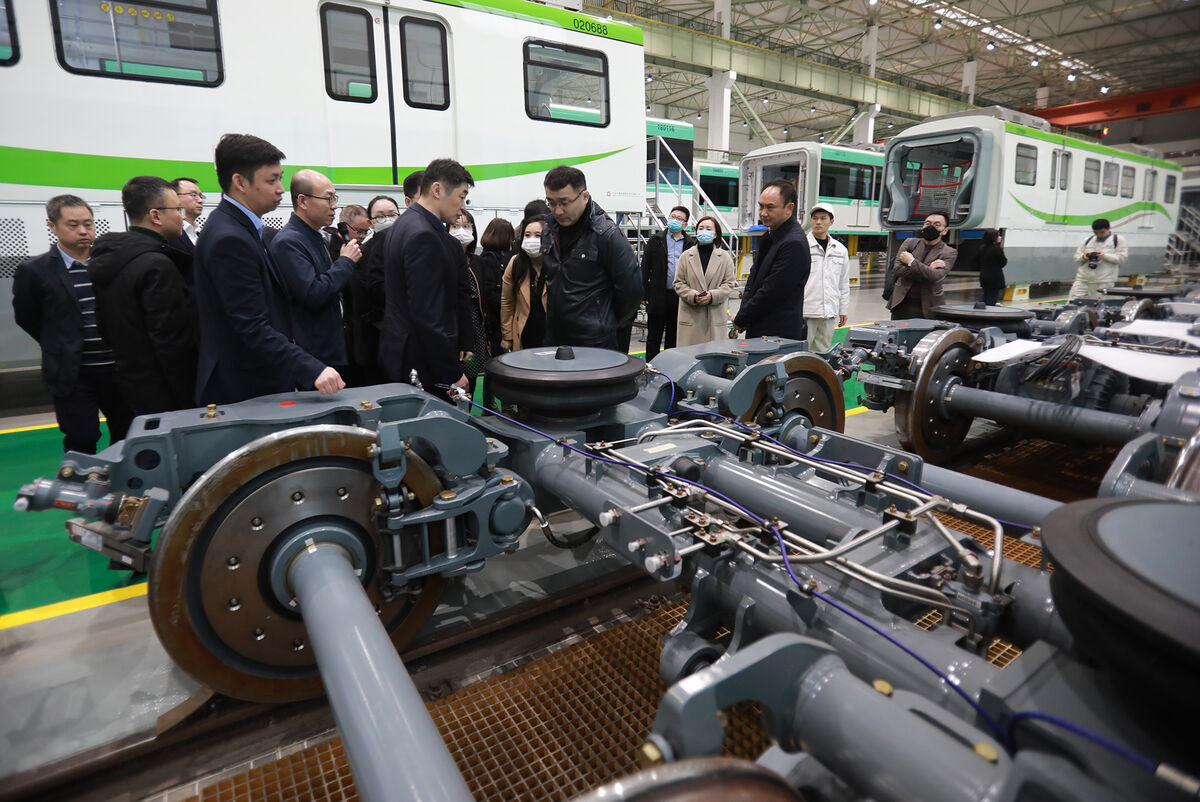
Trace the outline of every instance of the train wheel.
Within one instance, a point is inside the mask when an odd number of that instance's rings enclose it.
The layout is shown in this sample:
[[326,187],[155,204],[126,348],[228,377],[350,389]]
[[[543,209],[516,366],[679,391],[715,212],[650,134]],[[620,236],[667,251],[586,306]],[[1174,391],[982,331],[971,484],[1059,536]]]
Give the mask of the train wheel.
[[902,446],[929,462],[937,464],[946,460],[959,448],[970,427],[974,417],[949,415],[942,402],[947,380],[954,376],[963,379],[969,375],[971,359],[974,355],[974,335],[966,329],[956,328],[928,333],[912,350],[912,368],[913,386],[911,390],[898,392],[895,407],[895,427]]

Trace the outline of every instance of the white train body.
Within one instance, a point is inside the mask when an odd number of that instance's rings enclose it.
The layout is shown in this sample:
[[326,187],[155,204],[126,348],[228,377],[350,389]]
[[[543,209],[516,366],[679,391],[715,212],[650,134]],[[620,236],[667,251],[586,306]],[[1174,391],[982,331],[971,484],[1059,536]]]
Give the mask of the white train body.
[[889,142],[885,152],[879,223],[899,236],[917,230],[928,212],[947,211],[957,244],[961,244],[959,266],[966,267],[975,241],[986,228],[1000,229],[1007,258],[1006,279],[1011,283],[1069,280],[1075,273],[1074,250],[1090,233],[1093,219],[1106,218],[1129,249],[1129,261],[1120,268],[1123,275],[1150,273],[1162,267],[1167,240],[1179,214],[1181,167],[1149,154],[1114,148],[1053,132],[1037,118],[998,109],[936,118],[910,128]]
[[[99,0],[5,3],[0,34],[0,92],[4,111],[0,144],[0,296],[9,297],[16,264],[50,247],[43,204],[51,196],[68,192],[84,197],[96,211],[98,233],[126,228],[119,192],[126,179],[138,174],[198,178],[210,210],[220,197],[211,156],[223,132],[254,133],[285,151],[285,178],[300,167],[316,167],[331,177],[343,203],[362,203],[381,192],[399,197],[398,185],[408,173],[439,157],[455,158],[471,170],[476,180],[469,204],[486,210],[479,227],[496,212],[518,219],[525,202],[543,196],[542,177],[557,164],[574,164],[586,172],[592,197],[610,213],[643,209],[645,118],[642,93],[627,90],[645,83],[641,30],[554,6],[514,0],[301,3],[293,0],[191,0],[160,5]],[[13,324],[11,303],[0,304],[0,370],[37,365],[37,346]],[[289,214],[286,202],[266,220],[280,227]]]

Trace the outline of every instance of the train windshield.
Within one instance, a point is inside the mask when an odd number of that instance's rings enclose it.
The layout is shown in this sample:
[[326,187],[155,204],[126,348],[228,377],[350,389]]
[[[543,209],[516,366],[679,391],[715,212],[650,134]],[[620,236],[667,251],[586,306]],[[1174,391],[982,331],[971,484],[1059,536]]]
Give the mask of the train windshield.
[[977,190],[977,177],[988,154],[982,151],[978,136],[972,133],[948,136],[943,133],[913,138],[907,141],[894,140],[888,148],[885,159],[881,212],[885,228],[900,229],[918,226],[928,214],[935,212],[948,213],[952,227],[970,227],[982,211],[973,214],[972,202]]

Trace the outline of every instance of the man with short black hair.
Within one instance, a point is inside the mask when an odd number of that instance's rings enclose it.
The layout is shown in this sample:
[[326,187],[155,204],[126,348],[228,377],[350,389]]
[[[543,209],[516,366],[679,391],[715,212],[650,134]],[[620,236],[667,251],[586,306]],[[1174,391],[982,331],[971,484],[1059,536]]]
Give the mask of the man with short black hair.
[[1097,218],[1092,223],[1093,234],[1077,247],[1074,259],[1079,266],[1067,300],[1082,298],[1095,298],[1116,284],[1119,278],[1120,265],[1128,259],[1128,246],[1116,233],[1112,232],[1109,219]]
[[195,300],[198,314],[200,348],[197,377],[197,402],[222,404],[313,386],[323,394],[333,394],[345,386],[339,373],[304,351],[294,340],[294,327],[286,285],[263,240],[263,215],[277,207],[283,194],[281,161],[285,155],[266,140],[247,134],[225,134],[215,149],[215,164],[223,198],[210,217],[198,245],[195,264]]
[[118,377],[128,405],[139,415],[194,407],[197,351],[184,273],[191,265],[191,258],[168,243],[182,234],[186,208],[176,192],[163,178],[140,176],[129,180],[122,190],[122,202],[130,225],[128,231],[103,234],[94,245],[88,269],[95,291],[98,322],[115,355]]
[[809,351],[824,354],[830,350],[835,329],[846,324],[850,297],[848,248],[828,234],[834,219],[833,207],[825,203],[817,203],[809,213],[810,229],[808,237],[810,256],[810,273],[804,290],[804,309]]
[[16,323],[39,343],[42,353],[42,377],[47,392],[52,396],[58,425],[63,434],[63,450],[94,455],[100,438],[99,413],[106,416],[110,443],[124,439],[133,415],[121,392],[112,352],[100,333],[96,319],[94,292],[86,267],[90,257],[95,231],[93,212],[83,199],[73,195],[58,195],[46,202],[47,226],[58,242],[45,254],[27,260],[18,267],[13,279],[13,306]]
[[744,331],[747,337],[769,336],[805,340],[806,330],[803,313],[804,289],[810,270],[810,253],[806,235],[796,218],[797,190],[790,181],[779,179],[768,183],[763,187],[758,200],[759,219],[770,230],[763,237],[755,254],[752,268],[734,324],[735,328]]
[[293,212],[285,226],[270,244],[269,252],[279,269],[290,298],[295,342],[312,356],[342,372],[349,363],[341,312],[341,292],[349,280],[361,254],[357,240],[351,239],[340,247],[337,260],[331,260],[320,230],[332,222],[337,208],[337,196],[329,179],[318,171],[305,169],[294,174],[290,184]]
[[607,348],[620,351],[628,349],[628,329],[642,299],[642,276],[634,251],[615,224],[589,194],[584,174],[575,167],[559,166],[549,171],[544,180],[546,200],[552,215],[543,229],[543,268],[547,281],[546,343]]
[[946,274],[952,269],[957,257],[957,251],[944,240],[949,230],[947,213],[938,211],[927,214],[919,236],[905,239],[892,266],[894,282],[888,304],[892,321],[917,318],[930,319],[933,314],[933,308],[943,303],[944,296],[943,283]]
[[652,360],[664,346],[664,334],[666,349],[674,348],[677,341],[679,298],[674,289],[674,281],[677,262],[681,254],[695,244],[695,240],[684,231],[690,217],[690,211],[684,206],[676,206],[670,210],[666,228],[653,234],[647,241],[643,254],[642,270],[643,278],[643,290],[647,308],[647,335],[645,357],[646,361]]
[[383,335],[380,346],[380,362],[390,381],[410,382],[413,372],[425,390],[436,395],[452,386],[466,390],[468,382],[461,365],[464,356],[459,349],[458,295],[459,263],[462,259],[462,246],[447,233],[446,226],[454,222],[466,206],[466,197],[475,180],[460,163],[449,159],[436,159],[427,166],[421,178],[419,192],[408,210],[391,226],[384,242],[385,308]]
[[424,170],[417,170],[407,175],[402,185],[405,204],[406,208],[411,207],[420,193],[424,176]]
[[183,231],[179,236],[171,238],[170,245],[190,256],[194,254],[199,232],[197,221],[203,211],[205,196],[201,191],[198,183],[195,179],[184,177],[178,177],[170,182],[171,187],[176,193],[185,211],[183,225]]

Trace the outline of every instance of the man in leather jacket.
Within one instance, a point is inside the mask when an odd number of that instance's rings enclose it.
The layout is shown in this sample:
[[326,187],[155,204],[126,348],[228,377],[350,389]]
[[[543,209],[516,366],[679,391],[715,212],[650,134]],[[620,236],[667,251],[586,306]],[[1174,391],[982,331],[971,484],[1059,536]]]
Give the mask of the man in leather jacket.
[[547,344],[597,347],[620,350],[618,330],[631,321],[642,300],[642,274],[632,249],[615,224],[591,198],[582,172],[573,167],[559,166],[548,172],[544,181],[547,202],[551,209],[543,234],[542,249],[548,292],[546,328]]

